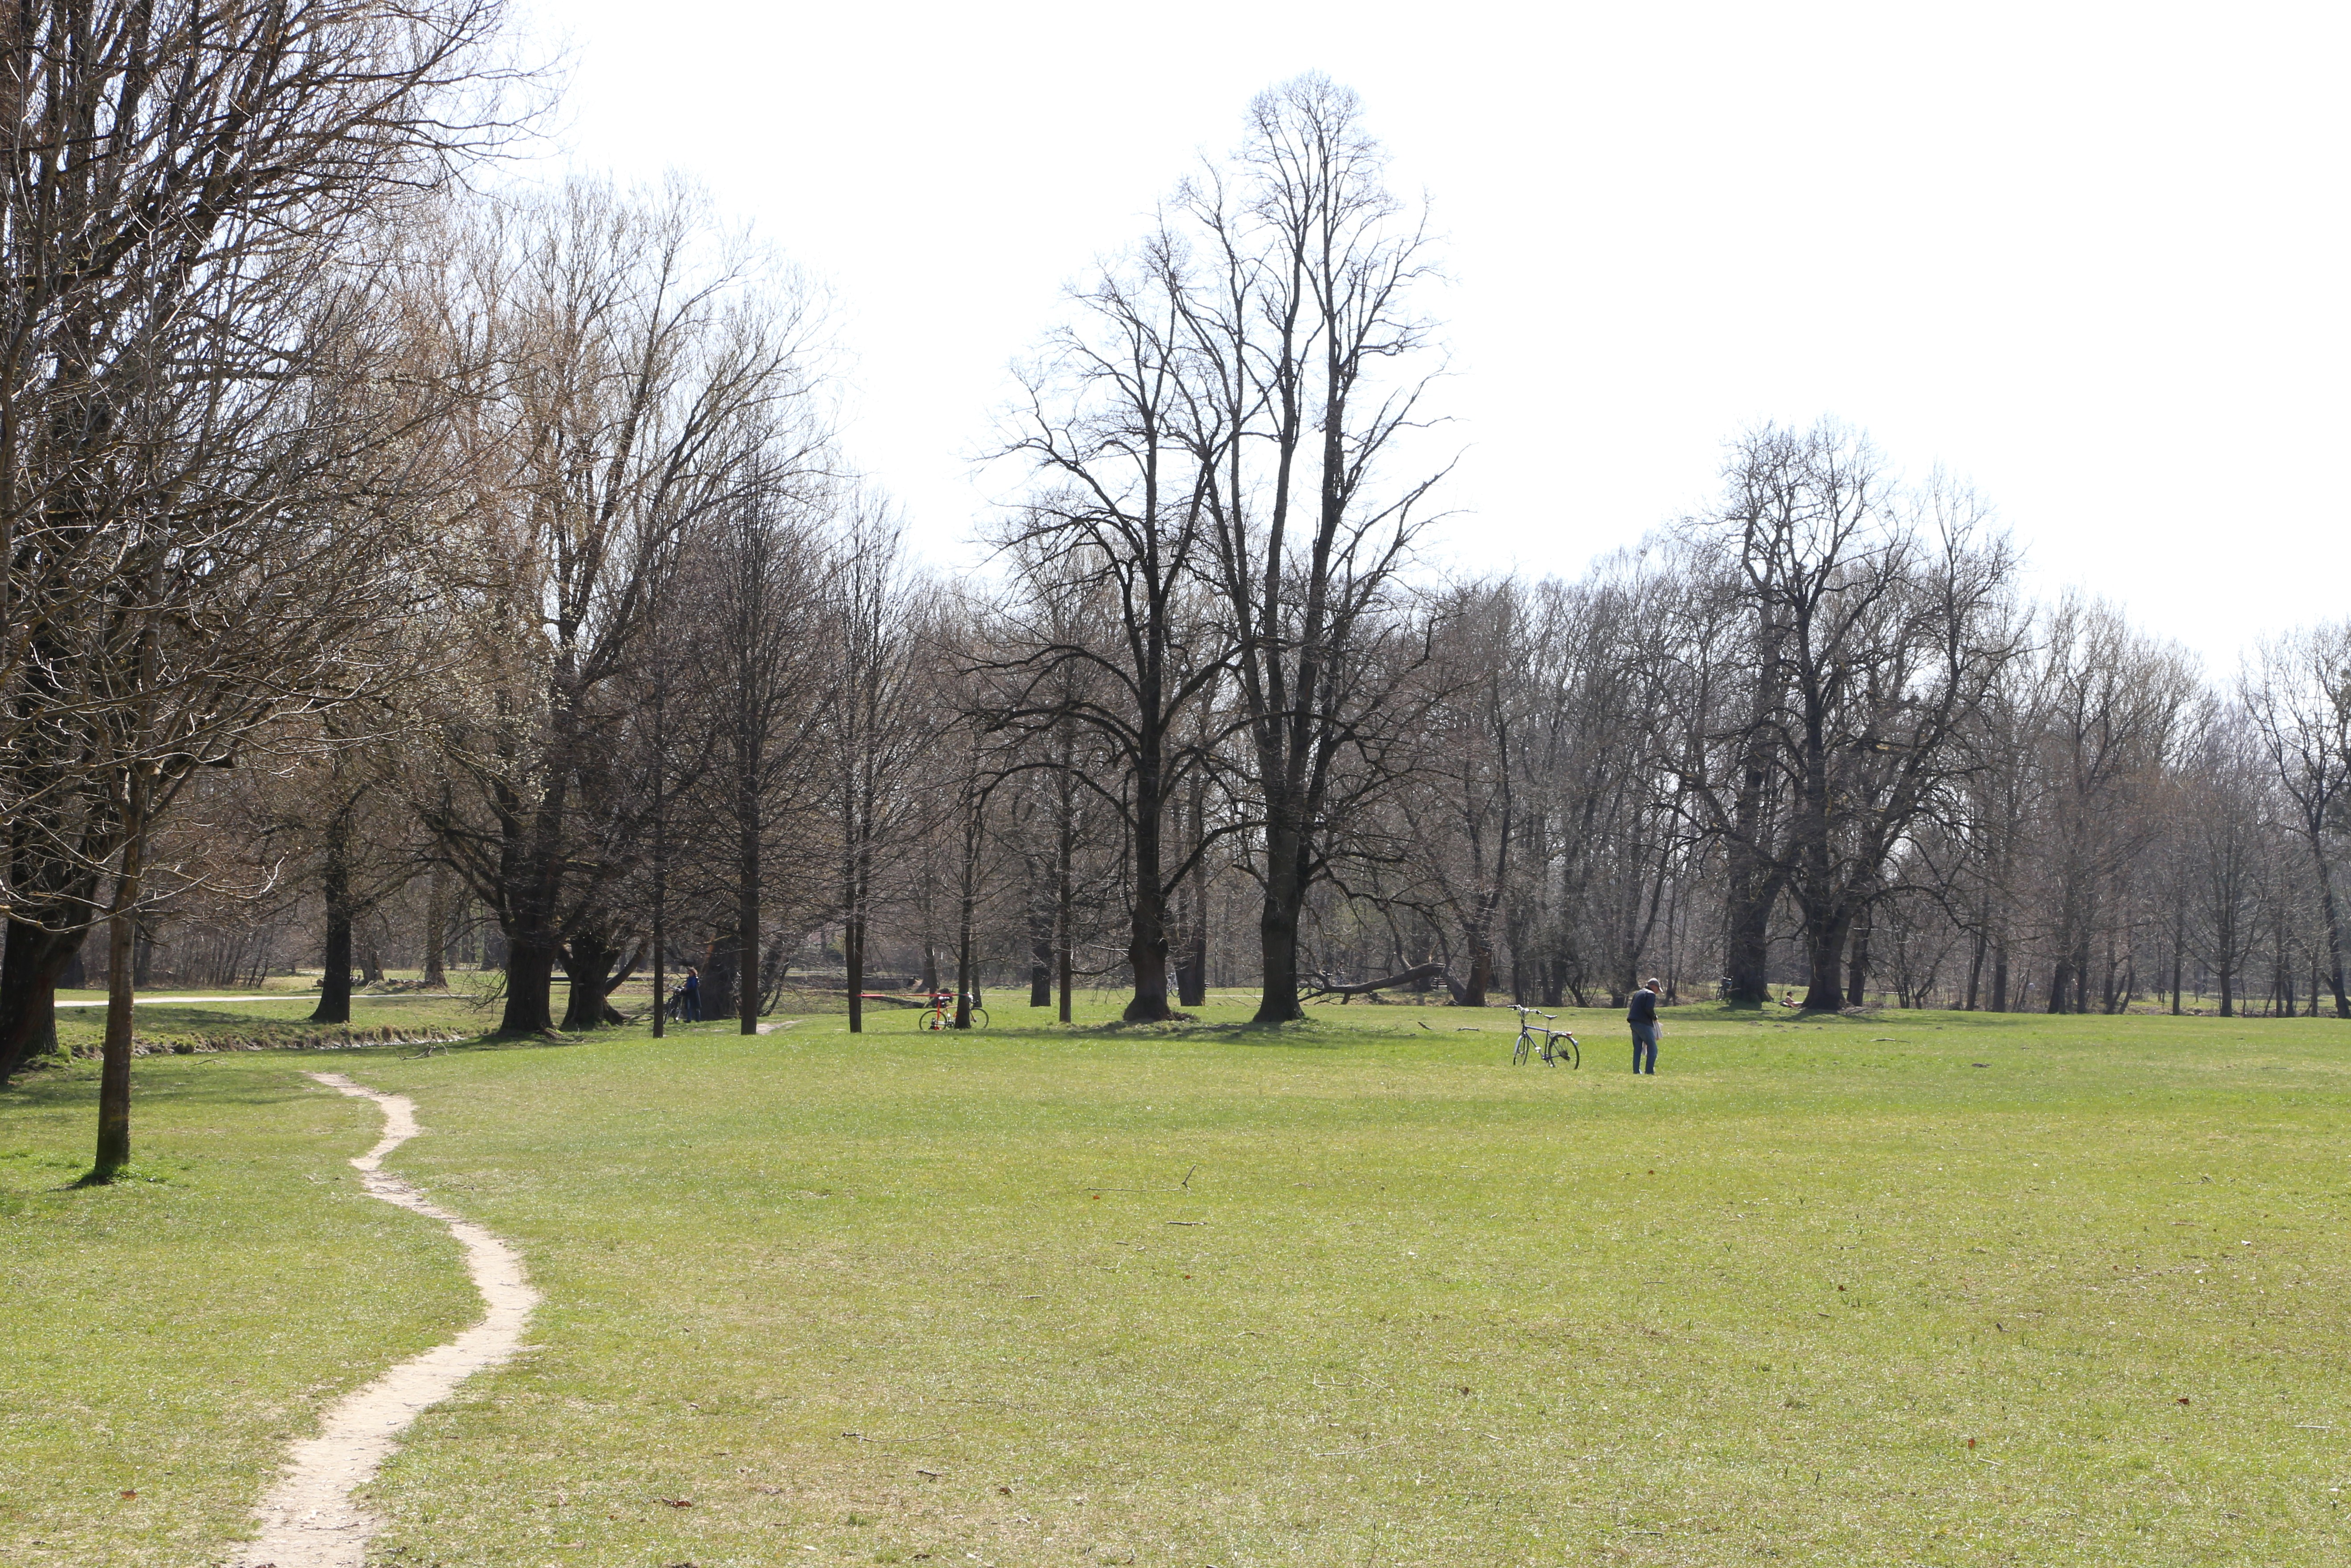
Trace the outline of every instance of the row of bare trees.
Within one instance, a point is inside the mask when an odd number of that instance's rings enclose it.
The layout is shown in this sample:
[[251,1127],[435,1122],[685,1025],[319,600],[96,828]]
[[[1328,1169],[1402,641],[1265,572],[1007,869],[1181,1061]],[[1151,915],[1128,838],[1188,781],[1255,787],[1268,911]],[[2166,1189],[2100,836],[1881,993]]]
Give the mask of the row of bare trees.
[[1443,988],[1458,1002],[1618,998],[1649,970],[1735,1002],[2115,1009],[2145,999],[2346,1014],[2337,888],[2351,778],[2351,634],[2335,626],[2276,642],[2228,689],[2097,601],[2025,602],[2013,549],[1964,486],[1901,480],[1855,433],[1765,426],[1733,442],[1717,501],[1578,577],[1443,580],[1414,554],[1447,460],[1431,453],[1430,241],[1347,90],[1308,76],[1258,99],[1240,148],[1179,185],[1148,235],[1080,289],[1029,363],[993,461],[1010,497],[984,528],[994,570],[953,591],[907,559],[889,502],[842,459],[821,292],[721,222],[686,184],[469,193],[456,178],[514,122],[494,2],[157,4],[32,8],[5,32],[14,137],[0,235],[14,267],[0,408],[0,803],[6,814],[0,1077],[54,1045],[54,987],[86,960],[110,985],[99,1176],[127,1157],[131,993],[161,946],[210,974],[259,973],[287,946],[325,964],[317,1018],[349,1019],[352,973],[401,944],[435,981],[459,947],[501,971],[504,1031],[597,1029],[639,974],[658,1000],[693,963],[708,1009],[749,1032],[798,967],[842,988],[855,1029],[883,981],[954,988],[958,1017],[1008,975],[1068,1019],[1080,984],[1123,983],[1129,1021],[1166,1019],[1220,983],[1254,987],[1259,1022],[1294,1020],[1308,998]]
[[2117,608],[2074,594],[2038,607],[2018,596],[2015,558],[1978,500],[1943,478],[1896,484],[1864,438],[1825,426],[1759,431],[1733,444],[1721,502],[1574,582],[1502,580],[1452,589],[1426,611],[1437,648],[1424,751],[1386,806],[1409,850],[1361,862],[1359,887],[1380,915],[1346,914],[1358,965],[1440,957],[1465,999],[1480,999],[1507,956],[1512,991],[1548,1001],[1621,996],[1652,968],[1732,1002],[2108,1010],[2141,1004],[2346,1015],[2336,878],[2351,823],[2351,631],[2335,624],[2266,643],[2232,683],[2215,685],[2179,647],[2135,629]]
[[[1575,580],[1401,580],[1351,628],[1342,673],[1357,697],[1329,755],[1291,970],[1260,959],[1247,970],[1267,1018],[1314,993],[1345,996],[1398,984],[1479,1006],[1499,989],[1538,1002],[1614,1000],[1658,970],[1683,994],[1822,1010],[1874,1004],[2052,1010],[2344,1010],[2336,875],[2351,819],[2351,633],[2335,625],[2273,641],[2225,687],[2111,606],[2074,594],[2037,606],[2020,595],[2016,556],[1979,498],[1942,476],[1900,482],[1862,436],[1832,424],[1759,430],[1733,443],[1719,502]],[[1004,768],[1056,767],[1042,739],[1082,731],[1094,756],[1079,778],[1112,813],[1125,855],[1135,1017],[1163,1016],[1169,968],[1191,1003],[1182,953],[1238,895],[1277,905],[1284,862],[1230,612],[1214,561],[1187,557],[1154,600],[1133,596],[1150,539],[1106,535],[1099,499],[1024,517],[1019,548],[1044,533],[1062,548],[1026,553],[972,699]]]

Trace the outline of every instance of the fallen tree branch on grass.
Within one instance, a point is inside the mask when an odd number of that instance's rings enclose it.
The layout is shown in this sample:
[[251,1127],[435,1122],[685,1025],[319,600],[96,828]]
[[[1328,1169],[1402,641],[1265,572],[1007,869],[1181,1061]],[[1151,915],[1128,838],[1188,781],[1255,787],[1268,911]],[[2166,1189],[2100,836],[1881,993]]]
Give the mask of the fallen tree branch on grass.
[[1310,1001],[1335,996],[1343,1000],[1355,996],[1372,994],[1384,989],[1424,986],[1430,980],[1444,979],[1449,990],[1458,992],[1442,962],[1428,962],[1379,979],[1355,984],[1340,984],[1319,973],[1313,976],[1301,995],[1301,1001]]

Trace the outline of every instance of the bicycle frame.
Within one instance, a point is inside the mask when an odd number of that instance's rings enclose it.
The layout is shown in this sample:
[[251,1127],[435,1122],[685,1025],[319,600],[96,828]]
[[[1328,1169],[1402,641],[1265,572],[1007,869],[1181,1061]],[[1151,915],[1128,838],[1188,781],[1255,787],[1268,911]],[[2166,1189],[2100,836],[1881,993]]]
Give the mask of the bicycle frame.
[[1513,1065],[1524,1065],[1533,1052],[1536,1035],[1541,1036],[1541,1053],[1545,1064],[1554,1064],[1565,1059],[1573,1068],[1580,1068],[1580,1044],[1573,1033],[1530,1023],[1531,1017],[1541,1018],[1550,1022],[1556,1022],[1556,1016],[1521,1004],[1512,1003],[1511,1009],[1519,1016],[1520,1030],[1513,1050]]

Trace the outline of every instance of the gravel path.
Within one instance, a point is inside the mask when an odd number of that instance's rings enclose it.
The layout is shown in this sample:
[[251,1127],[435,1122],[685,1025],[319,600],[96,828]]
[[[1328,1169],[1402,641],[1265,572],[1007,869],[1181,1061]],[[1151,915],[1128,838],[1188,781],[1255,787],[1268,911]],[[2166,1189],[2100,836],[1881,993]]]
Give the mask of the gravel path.
[[381,1522],[353,1501],[353,1493],[369,1481],[419,1412],[448,1396],[468,1375],[507,1361],[516,1352],[538,1292],[527,1283],[518,1253],[484,1228],[431,1204],[415,1188],[379,1170],[384,1156],[420,1132],[410,1099],[362,1087],[340,1073],[313,1072],[307,1075],[346,1094],[375,1101],[384,1113],[384,1136],[371,1151],[352,1160],[371,1196],[444,1223],[465,1249],[468,1271],[488,1307],[483,1321],[449,1342],[403,1362],[324,1412],[318,1436],[293,1444],[283,1474],[259,1506],[260,1534],[237,1558],[243,1568],[363,1568],[367,1542]]

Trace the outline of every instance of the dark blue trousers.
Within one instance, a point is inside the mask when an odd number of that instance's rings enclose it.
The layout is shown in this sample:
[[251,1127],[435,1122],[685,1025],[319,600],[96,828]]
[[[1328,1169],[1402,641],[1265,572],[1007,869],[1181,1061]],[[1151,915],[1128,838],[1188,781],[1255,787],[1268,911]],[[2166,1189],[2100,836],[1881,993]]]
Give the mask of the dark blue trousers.
[[1654,1023],[1635,1022],[1630,1025],[1633,1040],[1633,1070],[1636,1074],[1645,1072],[1655,1074],[1658,1036],[1657,1026]]

